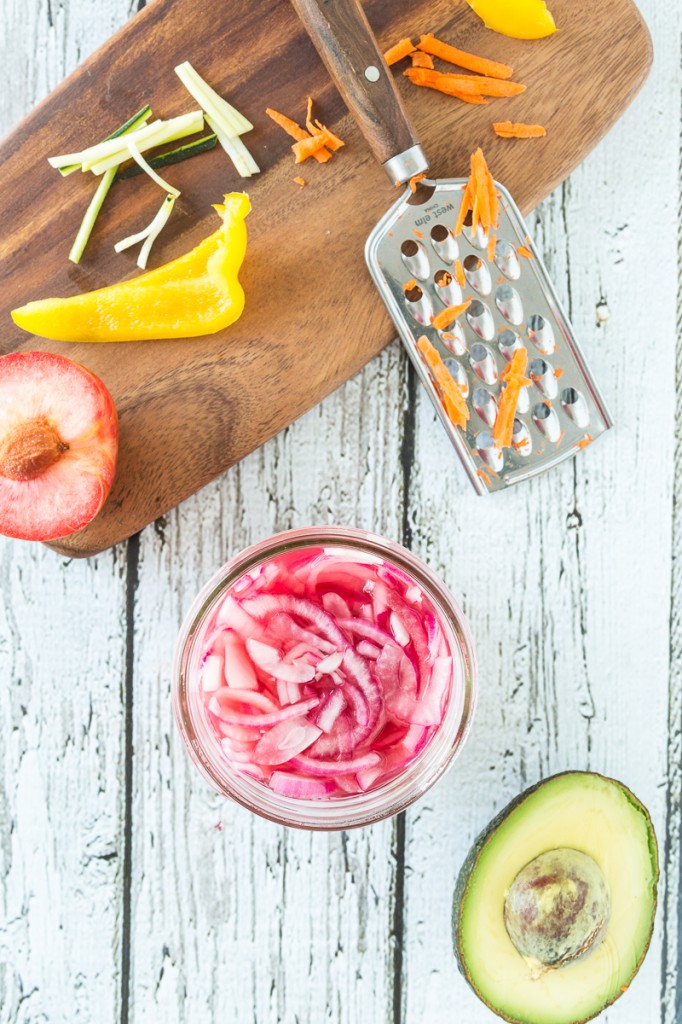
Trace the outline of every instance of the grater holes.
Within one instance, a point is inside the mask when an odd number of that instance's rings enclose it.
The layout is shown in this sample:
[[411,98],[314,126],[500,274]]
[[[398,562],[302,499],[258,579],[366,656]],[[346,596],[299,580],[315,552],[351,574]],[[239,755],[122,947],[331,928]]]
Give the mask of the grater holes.
[[524,315],[522,302],[519,294],[515,288],[508,284],[502,284],[496,289],[495,298],[495,302],[499,311],[508,322],[515,326],[520,325],[523,321]]
[[402,259],[410,274],[417,279],[424,281],[429,277],[430,269],[428,256],[422,244],[415,239],[409,238],[402,242],[400,249]]
[[529,336],[540,352],[544,355],[552,355],[556,350],[557,346],[552,326],[541,314],[533,314],[528,321],[528,332]]
[[522,457],[527,457],[531,454],[532,448],[532,442],[530,432],[525,423],[518,417],[514,419],[512,438],[512,445],[515,451]]
[[417,283],[411,282],[409,286],[404,289],[404,298],[407,309],[415,321],[424,327],[429,324],[433,313],[433,309],[431,301],[429,297]]
[[459,305],[462,301],[462,292],[460,287],[450,272],[446,270],[438,270],[434,276],[435,292],[445,306]]
[[581,429],[587,427],[590,421],[588,406],[584,397],[579,391],[572,387],[568,387],[563,390],[561,394],[561,401],[562,407],[567,416]]
[[469,358],[472,369],[483,382],[489,385],[496,383],[498,376],[496,363],[489,349],[483,343],[477,342],[471,346]]
[[492,282],[490,272],[486,263],[478,256],[474,254],[468,254],[463,261],[463,266],[465,277],[472,288],[480,295],[487,295],[491,292],[492,286]]
[[460,356],[466,354],[466,340],[464,331],[458,320],[446,330],[438,331],[438,335],[444,346],[455,355]]
[[502,452],[494,443],[492,435],[489,431],[481,431],[476,437],[476,447],[481,460],[491,469],[495,472],[499,472],[503,468],[504,462],[504,458]]
[[472,229],[472,214],[470,210],[465,217],[463,232],[465,237],[472,247],[481,250],[486,250],[488,243],[488,234],[479,224],[475,232]]
[[479,387],[473,392],[472,403],[474,409],[482,421],[489,427],[493,427],[497,417],[497,403],[495,397],[484,388]]
[[495,264],[503,275],[510,280],[518,280],[521,275],[521,266],[518,254],[515,248],[509,241],[502,239],[497,240],[494,258]]
[[462,365],[455,359],[449,357],[444,360],[444,364],[452,377],[461,389],[464,399],[468,398],[469,392],[469,381],[468,376]]
[[561,433],[559,421],[556,413],[549,402],[540,402],[533,407],[532,414],[533,421],[540,432],[551,442],[555,442],[559,440]]
[[445,263],[452,264],[457,258],[459,254],[459,247],[457,241],[451,231],[443,224],[436,224],[431,228],[430,235],[431,243],[438,257]]
[[537,358],[531,361],[529,368],[529,375],[535,384],[545,397],[552,399],[558,394],[558,386],[556,377],[553,368],[547,361],[542,358]]
[[505,329],[499,334],[498,341],[498,346],[501,353],[507,362],[510,362],[515,352],[524,346],[522,341],[519,335],[510,329]]
[[468,323],[476,335],[484,341],[492,341],[495,335],[495,325],[492,314],[488,306],[479,300],[474,300],[468,308],[465,315]]

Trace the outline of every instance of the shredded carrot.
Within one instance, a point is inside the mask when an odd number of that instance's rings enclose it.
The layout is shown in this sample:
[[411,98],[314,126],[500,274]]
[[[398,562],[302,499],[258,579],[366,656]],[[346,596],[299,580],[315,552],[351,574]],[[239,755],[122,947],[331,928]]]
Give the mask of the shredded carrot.
[[470,298],[461,304],[448,307],[435,316],[431,318],[431,324],[435,329],[440,331],[445,330],[467,310],[473,300]]
[[418,49],[440,58],[447,62],[476,73],[500,79],[506,79],[511,77],[513,69],[506,65],[480,57],[458,49],[438,39],[431,34],[422,35],[417,45]]
[[294,143],[291,148],[295,156],[295,163],[298,164],[303,162],[317,152],[325,148],[325,137],[321,134]]
[[436,349],[425,336],[421,336],[417,342],[417,348],[432,372],[436,387],[442,400],[447,416],[454,425],[464,428],[469,418],[469,411],[461,388],[450,374]]
[[301,187],[305,187],[305,180],[303,177],[297,176],[298,177],[294,177],[293,181],[298,185]]
[[463,288],[466,286],[466,279],[462,263],[460,259],[457,259],[454,266],[455,274],[455,278],[460,287]]
[[[287,134],[298,141],[303,142],[311,137],[308,132],[291,119],[271,108],[267,108],[266,113],[274,122],[284,129]],[[332,155],[327,149],[321,148],[316,151],[312,154],[317,161],[321,163],[328,161]]]
[[578,444],[578,449],[583,449],[587,447],[593,440],[592,435],[588,433],[581,440]]
[[529,248],[525,246],[519,246],[517,249],[517,254],[527,259],[534,259],[533,254]]
[[488,242],[487,252],[487,256],[488,262],[492,262],[494,259],[496,251],[496,244],[497,240],[495,234],[491,233]]
[[325,138],[325,143],[328,149],[334,152],[346,145],[341,139],[325,126],[317,119],[313,120],[313,101],[311,97],[308,97],[307,106],[306,127],[311,136],[318,134],[322,134]]
[[415,228],[411,230],[413,231],[413,232],[417,238],[421,239],[424,237],[423,232]]
[[420,67],[434,70],[434,64],[432,56],[424,51],[416,50],[410,54],[412,65],[414,67]]
[[403,285],[403,291],[407,292],[414,288],[418,287],[417,283],[415,279],[412,279]]
[[307,102],[307,107],[306,120],[305,124],[308,132],[311,136],[317,134],[316,128],[313,124],[312,119],[312,108],[313,102],[312,97],[308,97]]
[[459,212],[454,231],[456,236],[461,233],[468,214],[472,214],[471,230],[475,232],[479,225],[488,233],[498,225],[499,213],[499,203],[495,186],[481,149],[479,147],[471,157],[471,173],[463,193]]
[[526,348],[522,347],[515,351],[511,361],[501,375],[501,379],[505,382],[506,386],[499,399],[497,415],[492,433],[494,443],[499,448],[512,446],[513,425],[521,389],[533,383],[525,375],[528,362],[528,354]]
[[416,194],[418,183],[426,177],[425,171],[410,178],[409,182],[409,186],[412,194]]
[[526,90],[526,86],[520,83],[505,81],[491,77],[443,73],[423,67],[412,67],[404,70],[404,75],[416,84],[427,86],[447,94],[459,96],[463,94],[475,97],[489,96],[494,97],[509,97],[518,95]]
[[493,123],[493,127],[496,134],[503,138],[511,138],[526,139],[546,136],[546,129],[541,125],[508,122],[501,122]]
[[554,372],[555,379],[559,379],[563,376],[564,370],[562,367],[557,367]]
[[415,48],[414,44],[410,38],[404,38],[384,53],[384,58],[389,66],[396,63],[413,52]]
[[448,76],[435,72],[431,72],[424,68],[408,68],[404,73],[415,85],[430,88],[454,97],[468,103],[476,105],[485,105],[488,101],[476,91],[458,88],[456,83],[448,83]]

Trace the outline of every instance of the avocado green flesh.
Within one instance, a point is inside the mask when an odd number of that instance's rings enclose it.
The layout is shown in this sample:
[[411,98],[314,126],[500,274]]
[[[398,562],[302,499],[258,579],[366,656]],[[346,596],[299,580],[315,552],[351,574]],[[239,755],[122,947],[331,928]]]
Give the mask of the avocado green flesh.
[[[466,977],[481,999],[499,1015],[519,1024],[575,1024],[592,1018],[622,993],[636,972],[648,947],[655,909],[658,871],[655,836],[647,812],[622,784],[590,773],[568,773],[546,780],[518,800],[496,820],[477,845],[477,852],[465,866],[456,899],[456,940],[458,956]],[[542,852],[563,847],[578,850],[592,858],[602,871],[610,894],[610,916],[603,939],[582,959],[542,972],[522,958],[509,937],[504,923],[504,904],[507,892],[521,869]]]

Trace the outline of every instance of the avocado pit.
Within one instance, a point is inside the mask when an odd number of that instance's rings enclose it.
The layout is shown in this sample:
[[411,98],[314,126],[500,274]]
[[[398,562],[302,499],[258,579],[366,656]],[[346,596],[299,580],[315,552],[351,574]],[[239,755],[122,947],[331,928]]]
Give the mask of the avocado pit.
[[609,919],[610,895],[602,871],[590,856],[571,848],[560,848],[542,853],[523,867],[507,892],[504,905],[504,920],[509,937],[520,954],[536,967],[540,973],[583,957],[596,947],[604,936]]

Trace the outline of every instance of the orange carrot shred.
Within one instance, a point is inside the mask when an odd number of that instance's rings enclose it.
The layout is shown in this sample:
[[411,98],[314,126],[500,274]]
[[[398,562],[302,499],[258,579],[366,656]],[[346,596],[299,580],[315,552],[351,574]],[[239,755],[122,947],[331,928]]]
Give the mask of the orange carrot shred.
[[336,134],[316,120],[315,123],[316,129],[325,136],[327,147],[334,152],[343,147],[345,144]]
[[503,138],[511,138],[526,139],[546,136],[546,129],[541,125],[534,125],[507,121],[493,123],[493,128],[496,134]]
[[312,97],[308,97],[307,101],[306,128],[308,132],[311,136],[317,134],[315,127],[312,121],[312,108],[313,102]]
[[563,376],[564,370],[562,367],[557,367],[554,372],[555,378],[559,379]]
[[487,254],[487,258],[489,262],[492,262],[494,259],[496,251],[496,238],[495,234],[491,233],[488,241]]
[[[266,108],[266,114],[290,136],[300,142],[310,139],[310,134],[291,119],[271,108]],[[319,149],[313,153],[314,158],[321,163],[328,161],[332,155],[327,149]]]
[[420,239],[424,237],[422,232],[415,228],[412,230],[416,237]]
[[456,236],[461,233],[468,214],[472,214],[471,228],[475,232],[479,226],[487,233],[498,226],[499,215],[499,203],[495,186],[481,149],[479,147],[471,157],[471,173],[463,194],[454,232]]
[[305,180],[303,177],[297,176],[298,177],[294,177],[293,181],[298,185],[301,187],[305,187]]
[[425,85],[445,93],[454,95],[465,94],[471,96],[510,97],[518,95],[526,90],[526,86],[522,84],[484,76],[468,75],[458,75],[440,72],[417,66],[404,70],[404,75],[419,85]]
[[533,254],[529,248],[525,246],[519,246],[517,249],[517,254],[527,259],[534,259]]
[[440,58],[447,62],[474,72],[491,77],[502,79],[510,78],[513,72],[512,68],[506,65],[480,57],[458,49],[438,39],[431,34],[422,35],[417,45],[418,49]]
[[412,279],[403,285],[403,290],[406,292],[410,291],[413,288],[418,287],[417,283],[415,279]]
[[321,134],[296,142],[291,146],[295,156],[295,163],[299,164],[325,147],[325,137]]
[[528,362],[528,354],[526,348],[522,347],[515,351],[511,361],[501,375],[501,380],[505,382],[506,386],[499,399],[497,415],[492,431],[493,441],[498,448],[508,447],[512,446],[513,425],[521,389],[533,383],[525,375]]
[[589,445],[593,441],[592,435],[588,433],[581,440],[578,444],[578,448],[583,449]]
[[409,68],[403,73],[416,85],[431,88],[474,105],[484,105],[488,102],[477,90],[461,87],[456,83],[448,82],[448,75],[442,75],[434,71],[418,67],[416,68]]
[[410,38],[404,38],[384,53],[384,58],[389,67],[413,52],[415,48],[414,44]]
[[434,63],[431,55],[423,51],[416,50],[410,54],[412,65],[414,67],[420,67],[432,70],[434,69]]
[[425,171],[410,178],[409,182],[409,186],[412,194],[416,194],[418,183],[426,177]]
[[462,263],[460,259],[457,259],[455,263],[455,278],[460,287],[463,288],[466,286],[466,279]]
[[417,348],[430,368],[447,415],[453,425],[464,428],[469,418],[469,411],[461,388],[450,374],[436,349],[425,336],[421,336],[417,342]]
[[445,330],[467,310],[473,300],[469,299],[461,304],[448,307],[444,309],[435,316],[431,318],[431,324],[437,330]]

